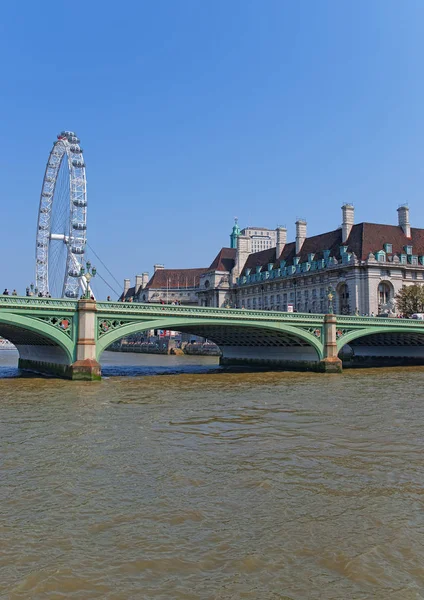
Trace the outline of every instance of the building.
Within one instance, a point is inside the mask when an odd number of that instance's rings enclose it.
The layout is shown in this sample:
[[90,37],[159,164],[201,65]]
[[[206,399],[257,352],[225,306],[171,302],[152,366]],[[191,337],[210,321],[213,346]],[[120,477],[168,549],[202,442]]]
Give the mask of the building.
[[291,307],[299,312],[328,312],[329,292],[334,294],[334,311],[340,314],[395,314],[395,297],[402,287],[419,281],[424,283],[424,229],[411,228],[408,206],[404,205],[398,208],[398,225],[387,225],[368,223],[354,224],[354,207],[346,203],[342,208],[342,226],[334,230],[307,238],[307,223],[303,219],[296,222],[296,240],[287,244],[285,228],[276,228],[276,247],[251,254],[246,247],[246,241],[239,235],[235,263],[240,267],[235,271],[232,292],[232,303],[241,308],[287,311]]
[[[355,225],[353,204],[344,204],[342,208],[342,225],[335,229],[312,237],[307,237],[307,222],[303,219],[297,219],[295,240],[288,243],[286,227],[279,227],[273,230],[249,227],[241,231],[236,220],[230,239],[231,248],[222,248],[209,267],[202,269],[164,270],[157,277],[158,265],[151,280],[143,287],[143,276],[137,277],[135,288],[130,288],[126,279],[128,291],[123,296],[132,295],[135,301],[147,302],[177,299],[183,303],[198,303],[203,306],[234,307],[248,309],[324,313],[329,311],[329,295],[333,296],[332,304],[335,312],[341,314],[396,314],[395,297],[403,286],[419,282],[424,283],[424,229],[410,227],[409,206],[403,205],[398,208],[398,225],[387,225],[363,222]],[[186,287],[180,284],[189,272]],[[173,285],[165,284],[169,280]]]
[[270,248],[276,245],[276,231],[264,228],[254,227],[248,227],[240,230],[238,223],[238,219],[236,218],[230,238],[230,248],[237,249],[237,238],[241,235],[250,239],[250,252],[258,252],[265,249]]
[[206,270],[206,268],[184,269],[165,269],[163,264],[154,264],[154,272],[150,280],[148,272],[135,276],[135,286],[130,287],[130,279],[124,279],[124,289],[123,293],[119,299],[121,301],[151,303],[176,303],[184,305],[198,305],[198,299],[197,294],[201,274]]

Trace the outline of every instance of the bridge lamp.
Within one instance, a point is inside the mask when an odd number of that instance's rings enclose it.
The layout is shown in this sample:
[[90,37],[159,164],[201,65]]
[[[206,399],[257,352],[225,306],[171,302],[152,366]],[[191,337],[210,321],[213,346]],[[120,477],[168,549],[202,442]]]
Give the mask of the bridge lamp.
[[91,294],[90,293],[90,283],[91,279],[95,276],[97,272],[96,268],[91,266],[91,262],[88,260],[86,263],[86,269],[82,266],[81,265],[80,272],[80,277],[84,277],[86,281],[87,285],[85,293],[83,297],[86,299],[90,299]]

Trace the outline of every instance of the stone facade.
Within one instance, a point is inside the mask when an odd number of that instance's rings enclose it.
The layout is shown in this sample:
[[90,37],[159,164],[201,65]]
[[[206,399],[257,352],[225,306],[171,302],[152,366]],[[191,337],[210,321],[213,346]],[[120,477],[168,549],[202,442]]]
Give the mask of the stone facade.
[[[424,230],[411,227],[409,219],[409,208],[405,205],[398,208],[398,225],[386,225],[367,223],[354,224],[354,206],[345,203],[342,207],[342,225],[337,229],[312,237],[307,237],[307,222],[303,219],[296,220],[296,236],[294,242],[287,242],[287,229],[279,226],[275,231],[251,227],[240,230],[237,220],[230,237],[231,248],[222,248],[210,266],[203,269],[164,270],[162,265],[155,265],[155,274],[149,281],[147,274],[136,277],[136,284],[132,289],[128,279],[121,299],[132,297],[133,301],[144,302],[176,301],[186,304],[199,304],[203,306],[320,313],[329,312],[329,292],[332,296],[333,311],[338,314],[361,315],[396,314],[395,297],[402,287],[419,282],[424,283]],[[171,288],[164,283],[170,272],[177,283]],[[156,276],[156,272],[163,270],[161,277]]]
[[[411,228],[409,222],[409,210],[407,206],[398,208],[399,222],[397,226],[362,223],[354,226],[354,210],[352,205],[343,205],[342,210],[342,228],[310,238],[306,236],[306,220],[296,221],[296,241],[289,244],[277,243],[277,248],[263,252],[249,254],[243,265],[236,274],[231,296],[231,305],[241,308],[305,312],[318,313],[328,312],[330,290],[333,296],[332,302],[334,311],[339,314],[373,314],[396,314],[395,297],[403,286],[419,282],[424,283],[424,230]],[[237,266],[240,253],[238,247],[235,262]]]

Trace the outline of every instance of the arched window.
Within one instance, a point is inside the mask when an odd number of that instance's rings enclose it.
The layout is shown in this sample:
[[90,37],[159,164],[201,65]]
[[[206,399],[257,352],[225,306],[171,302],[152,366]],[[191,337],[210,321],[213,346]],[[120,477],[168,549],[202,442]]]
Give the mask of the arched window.
[[378,288],[378,292],[379,304],[382,305],[387,304],[387,303],[391,298],[391,288],[389,284],[385,282],[383,282],[379,284]]
[[350,312],[349,301],[349,291],[348,286],[344,283],[342,283],[338,289],[339,310],[339,314],[349,314]]

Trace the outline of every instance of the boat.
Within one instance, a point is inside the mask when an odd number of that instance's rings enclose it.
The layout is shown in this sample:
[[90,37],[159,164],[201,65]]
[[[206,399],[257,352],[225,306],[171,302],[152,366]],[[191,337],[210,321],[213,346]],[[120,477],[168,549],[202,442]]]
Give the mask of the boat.
[[16,350],[16,348],[12,343],[5,339],[0,337],[0,350]]

